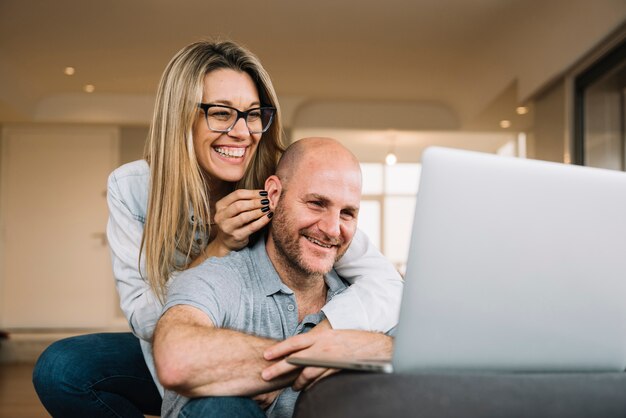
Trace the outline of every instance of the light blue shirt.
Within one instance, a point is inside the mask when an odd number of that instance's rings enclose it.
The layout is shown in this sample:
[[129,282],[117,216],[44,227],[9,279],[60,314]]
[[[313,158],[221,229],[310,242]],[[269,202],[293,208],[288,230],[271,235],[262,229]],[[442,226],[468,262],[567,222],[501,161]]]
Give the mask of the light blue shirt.
[[[283,340],[289,337],[309,330],[324,319],[324,314],[320,312],[306,316],[299,324],[298,317],[298,309],[294,292],[282,282],[267,255],[264,240],[260,239],[253,247],[244,249],[222,258],[211,258],[195,268],[184,271],[170,287],[164,311],[176,305],[189,305],[199,309],[206,313],[216,327],[236,330],[244,333],[277,340]],[[272,417],[291,417],[298,393],[287,387],[265,413]],[[189,399],[170,391],[165,391],[162,412],[163,417],[176,417]],[[340,279],[332,270],[324,279],[328,287],[327,302],[347,288],[347,284]]]

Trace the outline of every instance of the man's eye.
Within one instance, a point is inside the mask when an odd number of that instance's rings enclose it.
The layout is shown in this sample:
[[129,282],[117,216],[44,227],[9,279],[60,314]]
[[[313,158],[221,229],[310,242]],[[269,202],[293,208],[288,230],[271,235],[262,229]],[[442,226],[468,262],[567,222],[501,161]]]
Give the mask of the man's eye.
[[309,204],[317,207],[323,207],[323,203],[320,201],[309,201]]
[[341,216],[345,219],[352,219],[354,218],[354,214],[351,212],[341,212]]

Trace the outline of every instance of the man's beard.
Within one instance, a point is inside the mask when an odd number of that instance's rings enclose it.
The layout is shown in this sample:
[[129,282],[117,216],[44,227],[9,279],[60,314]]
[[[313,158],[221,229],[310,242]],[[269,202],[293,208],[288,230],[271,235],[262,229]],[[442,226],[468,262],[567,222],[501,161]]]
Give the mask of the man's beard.
[[326,237],[323,240],[330,243],[338,245],[338,250],[333,263],[329,265],[322,271],[313,268],[307,265],[305,258],[302,253],[302,249],[299,242],[301,235],[315,237],[320,234],[309,233],[307,228],[299,230],[296,237],[290,237],[291,226],[293,223],[286,213],[280,201],[275,210],[274,218],[272,222],[272,238],[278,254],[281,260],[287,264],[287,267],[305,275],[324,275],[330,271],[335,263],[345,252],[347,248],[342,248],[343,241]]

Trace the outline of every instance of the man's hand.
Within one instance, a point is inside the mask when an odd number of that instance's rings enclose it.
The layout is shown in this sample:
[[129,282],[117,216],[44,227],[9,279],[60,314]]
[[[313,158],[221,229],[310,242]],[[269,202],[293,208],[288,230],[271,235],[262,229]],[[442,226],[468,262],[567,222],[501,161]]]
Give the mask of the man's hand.
[[[298,391],[306,389],[310,387],[321,378],[337,372],[339,370],[326,368],[312,367],[301,367],[290,364],[282,358],[309,346],[302,346],[302,348],[297,348],[291,338],[271,347],[263,353],[266,359],[281,360],[272,367],[268,367],[261,373],[264,380],[269,381],[277,377],[292,373],[298,369],[302,369],[292,386],[294,390]],[[312,336],[326,330],[333,330],[329,321],[326,319],[313,328],[307,335]],[[282,344],[286,341],[290,341],[288,344]]]
[[265,410],[271,406],[275,399],[279,396],[283,389],[279,389],[271,392],[259,394],[253,397],[252,399],[257,402],[257,403],[261,409]]
[[[291,355],[298,357],[334,358],[341,357],[377,359],[387,359],[391,357],[392,349],[392,338],[382,334],[363,331],[323,329],[291,337],[268,348],[264,352],[264,358],[271,361],[282,358],[282,360],[264,369],[261,376],[266,382],[293,371],[298,367],[287,363],[284,357]],[[338,370],[312,367],[305,367],[293,384],[294,390],[306,389],[321,379],[336,372]]]

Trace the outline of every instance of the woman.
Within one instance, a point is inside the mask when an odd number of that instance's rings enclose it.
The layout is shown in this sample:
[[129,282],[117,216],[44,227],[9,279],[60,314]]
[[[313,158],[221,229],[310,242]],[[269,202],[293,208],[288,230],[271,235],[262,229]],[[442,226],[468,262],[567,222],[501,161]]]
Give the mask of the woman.
[[[112,253],[113,269],[122,308],[134,333],[86,335],[62,340],[51,345],[40,357],[33,375],[35,387],[43,404],[53,416],[140,416],[144,413],[159,415],[161,389],[155,374],[150,343],[161,309],[168,282],[176,279],[177,272],[195,266],[210,256],[222,256],[246,246],[251,235],[261,230],[272,218],[265,192],[259,189],[269,175],[273,174],[283,146],[279,105],[269,77],[254,54],[231,42],[197,42],[179,51],[167,66],[160,82],[144,160],[134,162],[116,169],[109,178],[108,199],[110,214],[107,234]],[[355,285],[322,309],[333,327],[387,330],[394,325],[397,313],[387,307],[396,305],[401,291],[401,278],[362,233],[357,233],[347,253],[335,266],[336,271]],[[351,312],[349,321],[342,312]]]

